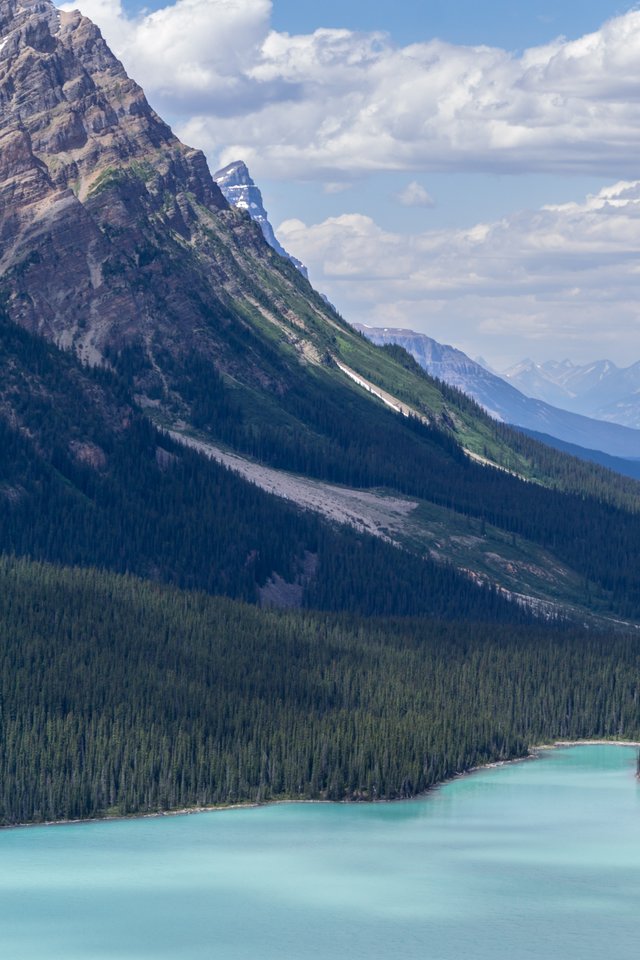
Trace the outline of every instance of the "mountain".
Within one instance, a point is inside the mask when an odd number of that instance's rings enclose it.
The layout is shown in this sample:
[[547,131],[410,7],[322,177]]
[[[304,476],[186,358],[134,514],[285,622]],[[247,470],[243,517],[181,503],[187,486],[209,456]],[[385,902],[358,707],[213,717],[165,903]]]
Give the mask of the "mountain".
[[369,344],[330,307],[291,263],[268,246],[258,224],[226,202],[201,153],[182,144],[149,106],[143,93],[109,51],[97,28],[78,13],[61,13],[45,0],[0,0],[1,32],[0,305],[2,309],[2,550],[57,562],[89,564],[261,602],[376,613],[517,619],[526,611],[640,618],[640,575],[634,560],[640,536],[635,483],[560,454],[495,423],[469,399],[429,377],[403,349]]
[[43,0],[0,0],[0,633],[0,823],[38,821],[279,798],[369,799],[409,796],[476,763],[521,756],[542,738],[639,735],[634,685],[640,612],[638,483],[559,452],[491,419],[472,399],[428,375],[402,346],[370,344],[328,305],[293,264],[270,247],[257,223],[227,202],[211,176],[202,153],[182,144],[153,110],[89,21]]
[[[518,363],[513,365],[498,375],[510,383],[526,396],[566,409],[573,409],[572,405],[575,398],[574,394],[562,384],[562,376],[561,371],[571,370],[574,366],[567,360],[555,363],[539,364],[526,357]],[[556,368],[557,378],[550,375],[550,367]]]
[[245,163],[240,160],[229,164],[212,175],[214,180],[231,206],[246,211],[253,220],[258,223],[267,242],[276,252],[287,259],[308,279],[307,269],[301,261],[289,254],[279,242],[271,224],[264,206],[261,192],[253,180]]
[[429,374],[457,388],[472,397],[492,416],[501,421],[561,440],[578,448],[601,451],[609,456],[623,460],[640,458],[640,431],[576,414],[528,396],[454,347],[443,345],[425,335],[406,329],[374,328],[356,324],[356,328],[375,344],[395,343],[404,347]]
[[539,363],[526,359],[508,369],[501,375],[528,396],[556,404],[564,408],[593,418],[621,424],[633,428],[640,428],[640,361],[625,368],[620,368],[607,359],[584,365],[575,365],[568,360]]

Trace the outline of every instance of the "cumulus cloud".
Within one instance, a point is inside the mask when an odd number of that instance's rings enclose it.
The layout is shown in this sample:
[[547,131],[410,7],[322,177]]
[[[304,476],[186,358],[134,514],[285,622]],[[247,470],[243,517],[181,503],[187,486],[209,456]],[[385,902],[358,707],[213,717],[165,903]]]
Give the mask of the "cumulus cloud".
[[410,327],[460,346],[473,354],[481,350],[497,360],[561,352],[587,360],[604,354],[623,363],[640,353],[640,308],[637,297],[640,274],[640,181],[619,182],[578,203],[548,206],[466,229],[432,230],[408,236],[385,231],[369,217],[350,213],[309,227],[298,220],[285,221],[278,230],[284,245],[308,265],[312,279],[349,319],[377,325]]
[[396,198],[401,205],[407,207],[421,207],[430,208],[435,206],[435,202],[424,186],[416,181],[411,181],[405,188],[396,194]]
[[434,40],[399,48],[384,34],[321,29],[304,36],[293,36],[270,29],[271,0],[181,0],[158,11],[131,19],[123,11],[120,0],[79,0],[81,9],[96,20],[132,75],[142,83],[156,108],[172,117],[183,137],[208,150],[216,163],[242,156],[250,163],[258,158],[261,176],[312,178],[331,183],[374,170],[476,170],[585,172],[626,177],[635,177],[640,136],[640,11],[632,10],[607,22],[596,32],[573,41],[561,39],[516,55],[490,47],[462,47]]
[[268,37],[272,0],[182,0],[153,12],[129,18],[120,0],[73,0],[61,7],[67,10],[78,8],[99,25],[106,40],[132,76],[141,84],[156,106],[175,114],[229,117],[241,114],[267,100],[279,99],[278,83],[262,82],[251,76],[253,68],[262,58],[262,47]]

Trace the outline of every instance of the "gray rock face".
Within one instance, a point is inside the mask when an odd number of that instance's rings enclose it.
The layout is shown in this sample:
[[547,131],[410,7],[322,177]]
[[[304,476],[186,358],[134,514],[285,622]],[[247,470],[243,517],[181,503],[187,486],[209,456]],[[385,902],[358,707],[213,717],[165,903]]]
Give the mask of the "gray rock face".
[[589,450],[599,450],[616,457],[634,459],[640,457],[640,430],[587,417],[529,397],[452,346],[441,344],[427,336],[408,329],[374,328],[356,324],[356,328],[376,344],[394,343],[404,347],[429,374],[469,395],[497,420],[556,438]]
[[203,153],[183,146],[150,107],[140,87],[128,78],[123,68],[105,44],[97,27],[77,12],[59,12],[48,0],[0,0],[0,131],[9,143],[16,143],[41,185],[36,194],[51,194],[51,190],[70,191],[81,201],[86,199],[102,172],[112,164],[162,156],[166,176],[187,180],[201,202],[217,208],[225,206],[207,170]]
[[278,240],[271,224],[264,206],[261,192],[253,180],[245,163],[241,161],[236,161],[217,171],[213,177],[229,204],[248,213],[254,221],[259,224],[266,241],[278,254],[291,261],[307,280],[308,272],[306,266],[299,260],[287,252]]
[[[163,215],[176,231],[188,236],[188,208],[195,202],[214,213],[228,207],[210,176],[203,153],[183,146],[150,107],[140,87],[131,80],[105,44],[98,28],[77,12],[61,13],[47,0],[0,0],[0,272],[11,318],[67,347],[73,346],[88,361],[97,362],[117,330],[125,340],[132,327],[141,324],[146,311],[120,269],[121,282],[114,281],[114,261],[121,258],[128,243],[118,244],[117,233],[135,225],[138,235],[127,242],[134,247],[144,241],[140,235],[141,206],[161,208],[162,198],[171,193],[173,200]],[[119,185],[118,197],[107,188]]]
[[195,393],[215,374],[281,394],[285,391],[286,364],[272,363],[260,347],[264,323],[277,332],[277,338],[300,363],[319,363],[324,348],[309,345],[305,318],[324,316],[320,296],[266,242],[259,225],[229,205],[211,176],[203,153],[182,144],[150,107],[140,87],[129,78],[93,24],[78,13],[60,13],[49,0],[0,0],[0,308],[15,322],[77,353],[86,363],[111,365],[127,372],[139,403],[161,409],[174,420],[189,415]]

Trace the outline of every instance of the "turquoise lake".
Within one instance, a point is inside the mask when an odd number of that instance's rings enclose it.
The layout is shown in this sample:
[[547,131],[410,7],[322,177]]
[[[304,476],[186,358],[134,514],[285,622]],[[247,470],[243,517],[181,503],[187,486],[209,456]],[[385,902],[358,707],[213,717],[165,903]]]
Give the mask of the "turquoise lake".
[[10,960],[163,960],[380,960],[391,957],[406,960],[602,960],[636,960],[640,953],[640,786],[635,778],[636,751],[633,747],[591,745],[544,751],[538,760],[493,768],[452,782],[417,801],[374,805],[292,804],[173,817],[0,831],[0,957]]

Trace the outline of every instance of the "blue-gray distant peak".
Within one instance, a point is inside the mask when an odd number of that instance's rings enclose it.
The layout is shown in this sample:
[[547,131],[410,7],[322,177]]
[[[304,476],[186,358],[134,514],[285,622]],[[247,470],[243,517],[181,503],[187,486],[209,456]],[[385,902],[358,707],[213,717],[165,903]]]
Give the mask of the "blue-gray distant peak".
[[442,344],[423,334],[408,329],[376,328],[360,324],[353,325],[372,342],[381,345],[395,343],[405,348],[429,374],[459,389],[474,399],[495,419],[569,443],[589,451],[600,451],[615,457],[626,459],[640,459],[640,430],[578,414],[526,395],[514,386],[454,347]]
[[528,396],[561,406],[574,412],[640,429],[640,362],[636,362],[625,368],[620,368],[610,361],[605,359],[582,365],[573,364],[568,360],[539,363],[526,359],[504,371],[502,376]]
[[213,177],[227,201],[233,206],[247,211],[253,220],[257,222],[261,228],[266,241],[277,253],[291,261],[298,270],[308,279],[307,267],[300,261],[285,250],[278,240],[269,219],[263,203],[261,192],[250,175],[248,168],[243,161],[237,161],[229,164],[216,172]]

